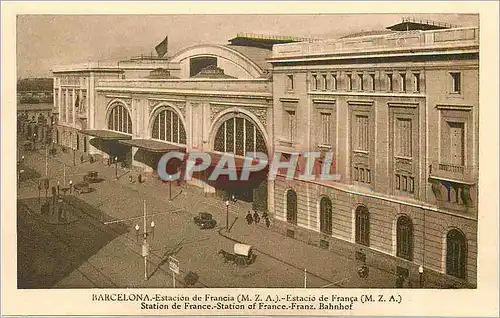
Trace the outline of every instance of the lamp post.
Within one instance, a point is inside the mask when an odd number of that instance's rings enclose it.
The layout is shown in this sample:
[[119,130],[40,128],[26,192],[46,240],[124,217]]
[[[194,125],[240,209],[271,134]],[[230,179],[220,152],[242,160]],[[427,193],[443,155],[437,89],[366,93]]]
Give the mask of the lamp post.
[[[150,225],[151,229],[150,231],[147,230],[146,219],[147,219],[146,210],[146,203],[144,199],[143,204],[144,204],[143,211],[143,231],[142,236],[143,234],[142,256],[144,257],[144,280],[148,280],[147,263],[147,257],[149,254],[149,246],[147,240],[148,235],[150,234],[154,235],[155,222],[153,220]],[[135,227],[137,240],[139,239],[139,233],[140,227],[137,223]]]
[[76,162],[75,158],[76,154],[76,149],[75,148],[71,149],[73,150],[73,165],[76,166]]
[[37,136],[35,132],[33,135],[33,150],[36,150],[36,136]]
[[170,175],[168,175],[169,183],[169,201],[173,200],[172,199],[172,176]]
[[228,225],[229,219],[229,200],[226,200],[226,227],[226,231],[229,232],[229,223]]
[[118,171],[117,169],[118,157],[114,157],[115,163],[115,178],[118,179]]
[[424,283],[423,278],[424,269],[422,265],[420,265],[418,269],[419,275],[419,287],[422,288],[423,288]]

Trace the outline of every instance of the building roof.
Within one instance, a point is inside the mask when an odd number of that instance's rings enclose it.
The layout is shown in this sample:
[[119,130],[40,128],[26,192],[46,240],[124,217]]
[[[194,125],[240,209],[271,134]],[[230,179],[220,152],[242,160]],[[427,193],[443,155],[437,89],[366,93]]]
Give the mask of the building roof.
[[228,79],[236,78],[235,77],[225,74],[223,69],[220,68],[214,65],[209,65],[201,70],[198,74],[197,74],[191,77],[194,78],[204,78],[219,79],[223,78]]
[[238,33],[236,37],[229,40],[231,45],[245,46],[252,47],[263,48],[271,50],[274,44],[278,44],[298,42],[308,42],[316,40],[314,39],[297,37],[289,36],[281,36],[269,35],[250,33]]
[[17,106],[17,110],[18,112],[29,111],[41,111],[39,110],[45,111],[49,111],[53,109],[53,104],[47,103],[26,104],[22,104],[18,103]]
[[403,18],[401,22],[386,28],[393,31],[400,31],[423,30],[434,30],[454,28],[459,28],[460,26],[450,24],[446,23],[428,20],[423,20],[411,18]]
[[369,36],[383,35],[395,33],[395,31],[387,30],[372,30],[368,31],[362,31],[350,34],[340,37],[340,39],[354,38],[358,37]]
[[53,79],[51,78],[28,78],[24,79],[18,80],[17,87],[18,92],[43,92],[47,91],[52,92],[53,90]]
[[272,50],[269,49],[253,47],[237,45],[227,45],[225,46],[236,51],[242,54],[251,60],[259,66],[262,70],[271,69],[271,64],[266,61],[268,59],[272,57]]

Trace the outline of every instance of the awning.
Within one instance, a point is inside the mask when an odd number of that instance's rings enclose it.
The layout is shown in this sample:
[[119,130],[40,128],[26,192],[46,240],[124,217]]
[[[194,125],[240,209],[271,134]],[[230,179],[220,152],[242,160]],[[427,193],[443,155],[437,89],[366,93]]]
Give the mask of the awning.
[[146,150],[152,152],[163,153],[173,151],[185,152],[185,147],[175,145],[155,140],[147,139],[132,139],[128,140],[122,140],[118,142],[121,144],[131,146]]
[[[234,156],[231,154],[224,154],[220,153],[210,152],[211,160],[211,166],[215,167],[224,155],[232,156],[234,157],[235,165],[236,169],[242,169],[245,165],[245,163],[246,157]],[[258,158],[254,158],[252,161],[252,165],[254,165],[258,164],[260,160]]]
[[106,130],[83,130],[82,133],[88,135],[101,139],[106,140],[125,140],[130,139],[133,137],[132,136],[114,131]]

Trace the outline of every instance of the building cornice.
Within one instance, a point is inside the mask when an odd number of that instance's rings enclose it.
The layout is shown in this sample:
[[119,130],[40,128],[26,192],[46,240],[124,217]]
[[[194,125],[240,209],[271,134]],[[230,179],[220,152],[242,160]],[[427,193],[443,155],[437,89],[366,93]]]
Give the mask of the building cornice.
[[100,92],[119,93],[141,93],[148,94],[146,93],[161,94],[184,95],[206,96],[215,97],[238,97],[256,99],[267,99],[271,100],[274,96],[270,93],[256,93],[252,92],[230,91],[220,91],[198,90],[167,89],[144,88],[130,87],[104,87],[102,86],[95,89]]

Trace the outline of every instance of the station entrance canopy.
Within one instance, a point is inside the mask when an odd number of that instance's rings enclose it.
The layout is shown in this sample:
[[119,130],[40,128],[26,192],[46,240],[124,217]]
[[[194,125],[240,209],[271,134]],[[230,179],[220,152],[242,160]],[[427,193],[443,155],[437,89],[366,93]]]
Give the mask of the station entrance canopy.
[[105,130],[85,130],[81,133],[91,136],[104,140],[125,140],[133,138],[129,135],[121,133],[115,131]]
[[170,144],[154,140],[148,139],[130,139],[126,140],[120,140],[119,143],[125,145],[134,147],[156,153],[166,153],[172,151],[185,152],[185,148],[183,147]]

